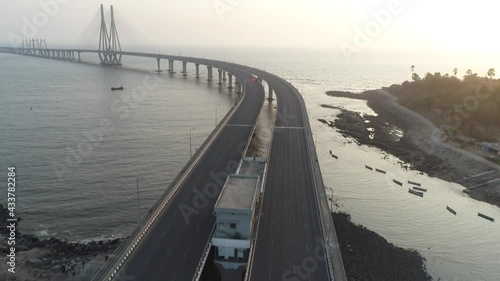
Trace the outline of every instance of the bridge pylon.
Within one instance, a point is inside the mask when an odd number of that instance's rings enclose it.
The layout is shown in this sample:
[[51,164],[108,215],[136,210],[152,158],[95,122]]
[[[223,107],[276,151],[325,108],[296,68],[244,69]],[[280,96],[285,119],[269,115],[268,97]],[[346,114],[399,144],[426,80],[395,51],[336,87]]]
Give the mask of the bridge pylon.
[[110,31],[107,30],[106,23],[104,16],[104,11],[102,3],[101,6],[101,25],[99,43],[99,57],[102,65],[121,65],[121,59],[122,55],[116,53],[121,51],[121,47],[114,19],[113,7],[111,4],[111,18]]

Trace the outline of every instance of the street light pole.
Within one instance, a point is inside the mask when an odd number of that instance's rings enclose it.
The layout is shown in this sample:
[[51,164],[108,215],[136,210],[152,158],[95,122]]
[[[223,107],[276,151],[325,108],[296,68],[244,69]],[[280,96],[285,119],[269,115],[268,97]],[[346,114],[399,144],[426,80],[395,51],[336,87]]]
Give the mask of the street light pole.
[[140,221],[140,204],[139,189],[139,178],[137,178],[137,194],[138,210],[138,221]]
[[332,193],[331,194],[331,199],[330,197],[331,201],[330,199],[331,204],[329,205],[331,205],[330,208],[331,212],[333,212],[333,193],[334,193],[332,188],[330,186],[329,190],[330,189]]
[[215,105],[215,127],[217,127],[217,107],[221,105],[220,104],[216,104],[218,105]]
[[189,141],[190,148],[189,146],[190,152],[190,159],[192,156],[192,131],[196,129],[197,128],[192,128],[189,130],[190,136],[190,143]]

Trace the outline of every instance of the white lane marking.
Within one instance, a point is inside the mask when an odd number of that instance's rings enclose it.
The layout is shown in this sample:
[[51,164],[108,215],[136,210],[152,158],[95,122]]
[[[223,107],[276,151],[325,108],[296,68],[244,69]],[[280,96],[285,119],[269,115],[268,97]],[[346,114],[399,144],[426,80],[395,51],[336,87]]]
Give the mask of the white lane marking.
[[227,124],[226,127],[253,127],[253,125],[241,124]]
[[304,127],[300,127],[286,126],[275,126],[275,128],[284,129],[304,129]]

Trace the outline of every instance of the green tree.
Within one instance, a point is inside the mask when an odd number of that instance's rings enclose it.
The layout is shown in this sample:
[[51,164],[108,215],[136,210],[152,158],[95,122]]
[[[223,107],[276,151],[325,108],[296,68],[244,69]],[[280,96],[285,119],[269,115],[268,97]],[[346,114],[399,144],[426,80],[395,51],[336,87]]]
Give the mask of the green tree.
[[415,81],[420,80],[420,78],[418,74],[417,73],[413,73],[412,76],[412,80]]

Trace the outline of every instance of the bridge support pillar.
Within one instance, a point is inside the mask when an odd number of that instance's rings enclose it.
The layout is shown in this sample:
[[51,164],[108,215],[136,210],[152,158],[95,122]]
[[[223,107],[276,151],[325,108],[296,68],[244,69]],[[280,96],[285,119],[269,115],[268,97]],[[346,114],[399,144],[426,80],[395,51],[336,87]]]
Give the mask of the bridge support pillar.
[[233,75],[230,73],[228,73],[229,82],[228,85],[228,89],[233,89]]
[[171,74],[174,74],[175,73],[174,68],[174,60],[170,60],[169,58],[169,68],[168,72]]
[[236,91],[238,95],[239,94],[242,92],[242,86],[240,81],[238,80],[237,79],[235,83],[236,87]]
[[268,100],[271,101],[273,100],[273,90],[271,86],[269,85]]
[[213,78],[213,68],[211,66],[207,66],[208,73],[208,77],[207,81],[211,82]]
[[223,71],[223,79],[222,79],[224,83],[227,79],[226,78],[226,71]]
[[185,61],[181,62],[183,63],[183,68],[182,72],[183,76],[187,76],[187,62]]
[[81,61],[81,54],[82,53],[78,52],[78,61]]
[[218,85],[222,85],[222,75],[223,71],[220,69],[218,69]]
[[199,63],[197,63],[195,64],[196,68],[196,76],[195,76],[197,79],[200,78],[199,67],[200,66]]
[[162,72],[160,62],[160,58],[157,58],[157,68],[156,72],[158,73]]

